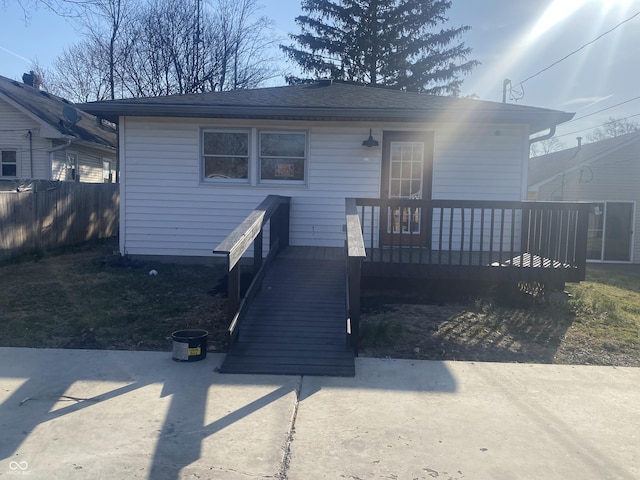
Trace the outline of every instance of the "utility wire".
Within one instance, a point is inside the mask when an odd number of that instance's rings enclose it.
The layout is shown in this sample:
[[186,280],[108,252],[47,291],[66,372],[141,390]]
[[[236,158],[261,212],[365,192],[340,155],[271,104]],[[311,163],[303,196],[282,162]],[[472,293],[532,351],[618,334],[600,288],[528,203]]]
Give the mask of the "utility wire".
[[[605,123],[595,126],[588,127],[578,130],[560,135],[555,135],[555,138],[558,138],[582,132],[586,130],[589,130],[601,127],[606,125],[610,122],[605,122]],[[640,113],[637,113],[617,120],[626,120],[635,117],[640,116]]]
[[606,108],[575,118],[567,122],[565,122],[565,125],[585,118],[605,111],[636,100],[640,99],[640,95],[631,99],[627,100]]
[[599,39],[612,32],[624,24],[630,21],[636,17],[640,15],[640,11],[630,17],[614,26],[614,27],[598,36],[593,40],[583,45],[577,49],[545,68],[521,81],[518,85],[521,86],[526,82],[531,79],[550,69],[558,64],[592,44],[599,40]]

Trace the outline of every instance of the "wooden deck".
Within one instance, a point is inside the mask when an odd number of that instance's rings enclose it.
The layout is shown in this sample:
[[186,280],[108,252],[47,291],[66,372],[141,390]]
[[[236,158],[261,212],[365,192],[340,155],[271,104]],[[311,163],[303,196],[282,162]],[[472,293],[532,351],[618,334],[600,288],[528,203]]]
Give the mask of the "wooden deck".
[[385,278],[416,278],[442,280],[515,281],[533,281],[554,284],[583,280],[581,272],[576,266],[529,253],[480,251],[466,252],[436,251],[424,248],[408,247],[366,249],[367,256],[362,263],[362,278],[372,277]]
[[231,347],[220,369],[224,373],[278,374],[348,376],[355,376],[354,352],[347,344],[346,323],[347,317],[345,299],[345,262],[343,249],[321,249],[309,247],[287,247],[273,261],[266,274],[260,291],[252,301],[240,328],[237,340]]

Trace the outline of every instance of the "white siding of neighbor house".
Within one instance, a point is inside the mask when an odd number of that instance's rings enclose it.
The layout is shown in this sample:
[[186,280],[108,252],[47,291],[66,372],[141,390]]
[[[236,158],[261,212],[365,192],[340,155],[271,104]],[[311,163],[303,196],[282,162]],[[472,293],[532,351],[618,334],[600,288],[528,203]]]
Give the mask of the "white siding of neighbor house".
[[78,174],[80,182],[93,183],[104,183],[103,174],[103,160],[109,160],[111,164],[112,183],[115,182],[115,151],[111,152],[103,152],[83,145],[73,144],[70,147],[52,152],[51,164],[52,172],[52,179],[63,181],[68,180],[67,175],[67,165],[66,161],[68,153],[77,155],[78,161]]
[[552,201],[621,202],[630,202],[635,203],[635,214],[633,230],[632,257],[631,262],[640,263],[640,202],[640,141],[614,152],[606,158],[587,164],[580,168],[571,171],[546,184],[540,186],[536,198],[540,201]]
[[[398,124],[380,125],[253,121],[221,121],[202,119],[155,119],[128,117],[120,119],[121,185],[121,253],[135,255],[210,256],[212,249],[221,241],[269,194],[291,196],[290,241],[291,245],[344,246],[344,197],[380,197],[381,148],[368,149],[361,145],[372,127],[374,136],[382,144],[382,130],[417,130]],[[471,129],[458,138],[452,129],[438,129],[425,125],[423,130],[435,132],[433,198],[522,200],[526,192],[522,187],[528,136],[525,128],[502,125]],[[304,130],[308,132],[307,185],[232,185],[201,182],[200,132],[203,127],[232,128],[251,128],[254,139],[260,129]],[[257,171],[249,174],[257,179]]]
[[[50,140],[40,137],[40,125],[35,121],[5,101],[0,99],[0,150],[17,150],[17,178],[49,179],[49,169],[48,150],[50,146]],[[32,131],[32,144],[30,148],[28,131]],[[33,163],[33,171],[31,171],[31,163]]]

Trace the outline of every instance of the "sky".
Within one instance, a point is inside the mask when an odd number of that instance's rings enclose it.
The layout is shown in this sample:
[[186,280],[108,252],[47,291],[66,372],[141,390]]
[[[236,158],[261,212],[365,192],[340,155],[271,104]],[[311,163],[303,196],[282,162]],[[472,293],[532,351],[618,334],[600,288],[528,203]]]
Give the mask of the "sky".
[[[502,102],[504,79],[510,79],[512,89],[507,95],[508,102],[576,113],[574,120],[558,127],[556,136],[567,148],[575,145],[577,136],[585,137],[595,128],[613,117],[640,123],[640,61],[640,0],[452,0],[452,6],[447,12],[450,26],[468,25],[472,28],[461,38],[472,50],[471,58],[482,62],[465,80],[461,95],[473,95],[482,100]],[[34,61],[48,69],[65,47],[81,40],[81,31],[73,20],[62,18],[43,7],[31,11],[28,22],[17,0],[0,0],[0,75],[19,80]],[[287,34],[300,32],[294,18],[301,13],[300,0],[262,0],[265,7],[261,12],[274,21],[274,34],[286,41]],[[272,84],[284,84],[284,79],[277,79]]]

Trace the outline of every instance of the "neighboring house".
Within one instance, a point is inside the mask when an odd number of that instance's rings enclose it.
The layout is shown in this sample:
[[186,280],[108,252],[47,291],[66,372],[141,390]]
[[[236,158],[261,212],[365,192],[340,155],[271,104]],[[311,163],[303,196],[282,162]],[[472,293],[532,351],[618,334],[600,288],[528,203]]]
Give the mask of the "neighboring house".
[[118,124],[121,183],[120,249],[122,254],[205,257],[269,194],[290,196],[290,245],[342,247],[345,241],[345,197],[523,201],[527,198],[527,173],[530,136],[573,118],[573,114],[545,109],[467,99],[435,96],[321,81],[316,84],[224,92],[109,101],[83,104],[82,109]]
[[[116,150],[117,142],[115,129],[103,124],[94,116],[80,110],[72,103],[27,84],[0,76],[0,179],[35,179],[108,183],[116,181]],[[33,80],[33,75],[25,74],[24,79]]]
[[540,201],[578,201],[593,202],[589,217],[589,226],[587,258],[592,261],[640,263],[640,231],[636,231],[635,225],[640,223],[640,214],[636,206],[640,199],[640,131],[584,145],[579,143],[576,147],[529,159],[529,198]]

